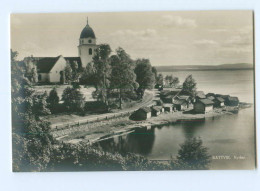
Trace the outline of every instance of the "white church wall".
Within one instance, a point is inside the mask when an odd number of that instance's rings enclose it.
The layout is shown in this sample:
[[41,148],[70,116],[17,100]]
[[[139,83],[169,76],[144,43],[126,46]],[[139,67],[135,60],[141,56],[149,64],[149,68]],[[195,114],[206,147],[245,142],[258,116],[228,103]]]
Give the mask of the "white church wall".
[[60,72],[64,70],[66,66],[66,61],[64,57],[62,56],[60,56],[60,57],[55,64],[51,70],[49,74],[50,78],[50,82],[55,83],[60,82]]

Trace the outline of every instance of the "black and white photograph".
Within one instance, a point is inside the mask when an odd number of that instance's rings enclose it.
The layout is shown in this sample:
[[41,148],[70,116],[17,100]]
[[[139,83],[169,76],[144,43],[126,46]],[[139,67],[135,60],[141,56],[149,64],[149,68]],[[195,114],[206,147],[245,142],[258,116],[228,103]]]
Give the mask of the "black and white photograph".
[[122,12],[44,13],[11,13],[10,18],[10,48],[12,144],[12,172],[62,172],[85,171],[154,171],[205,170],[256,170],[255,82],[254,39],[254,10],[205,10],[203,11],[168,11]]

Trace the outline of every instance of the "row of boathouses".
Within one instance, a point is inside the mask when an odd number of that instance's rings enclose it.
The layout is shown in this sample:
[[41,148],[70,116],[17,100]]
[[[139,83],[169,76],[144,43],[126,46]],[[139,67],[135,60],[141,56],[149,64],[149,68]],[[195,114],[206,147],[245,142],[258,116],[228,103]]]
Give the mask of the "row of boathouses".
[[229,95],[225,95],[212,93],[208,93],[206,94],[202,91],[197,91],[195,97],[188,92],[181,89],[175,89],[166,89],[157,91],[157,95],[155,100],[153,104],[149,107],[143,107],[137,110],[131,117],[137,120],[144,120],[152,117],[153,116],[157,116],[165,112],[185,111],[190,110],[194,114],[201,114],[213,111],[216,108],[222,108],[228,106],[239,106],[239,101],[238,97],[234,97]]

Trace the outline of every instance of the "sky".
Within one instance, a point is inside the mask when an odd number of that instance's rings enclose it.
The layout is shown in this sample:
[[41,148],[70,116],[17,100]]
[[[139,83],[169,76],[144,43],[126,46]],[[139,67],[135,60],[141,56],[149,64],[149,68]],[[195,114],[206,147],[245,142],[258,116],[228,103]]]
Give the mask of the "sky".
[[244,63],[253,63],[253,15],[252,11],[246,11],[192,11],[150,12],[130,12],[88,13],[55,13],[33,14],[11,14],[11,48],[19,53],[18,59],[22,59],[27,56],[40,56],[42,57],[63,55],[64,56],[78,56],[78,50],[77,48],[81,31],[85,27],[88,16],[89,23],[96,35],[98,44],[107,43],[111,46],[114,54],[117,47],[122,47],[133,59],[140,58],[149,58],[153,66],[170,65],[210,65]]

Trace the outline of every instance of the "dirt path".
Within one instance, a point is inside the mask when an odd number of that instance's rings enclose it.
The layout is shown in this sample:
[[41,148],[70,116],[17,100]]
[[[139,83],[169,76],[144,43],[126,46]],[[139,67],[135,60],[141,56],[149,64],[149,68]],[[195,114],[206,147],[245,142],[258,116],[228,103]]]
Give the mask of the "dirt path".
[[123,116],[123,115],[131,113],[140,108],[140,107],[149,106],[152,104],[155,94],[156,93],[152,90],[147,90],[143,99],[140,103],[135,104],[135,106],[126,109],[111,113],[106,113],[102,114],[85,116],[81,116],[73,114],[57,115],[48,116],[44,119],[47,119],[50,123],[51,121],[51,128],[57,128],[66,126],[70,125],[79,124],[96,121],[104,119],[107,119],[119,117]]

